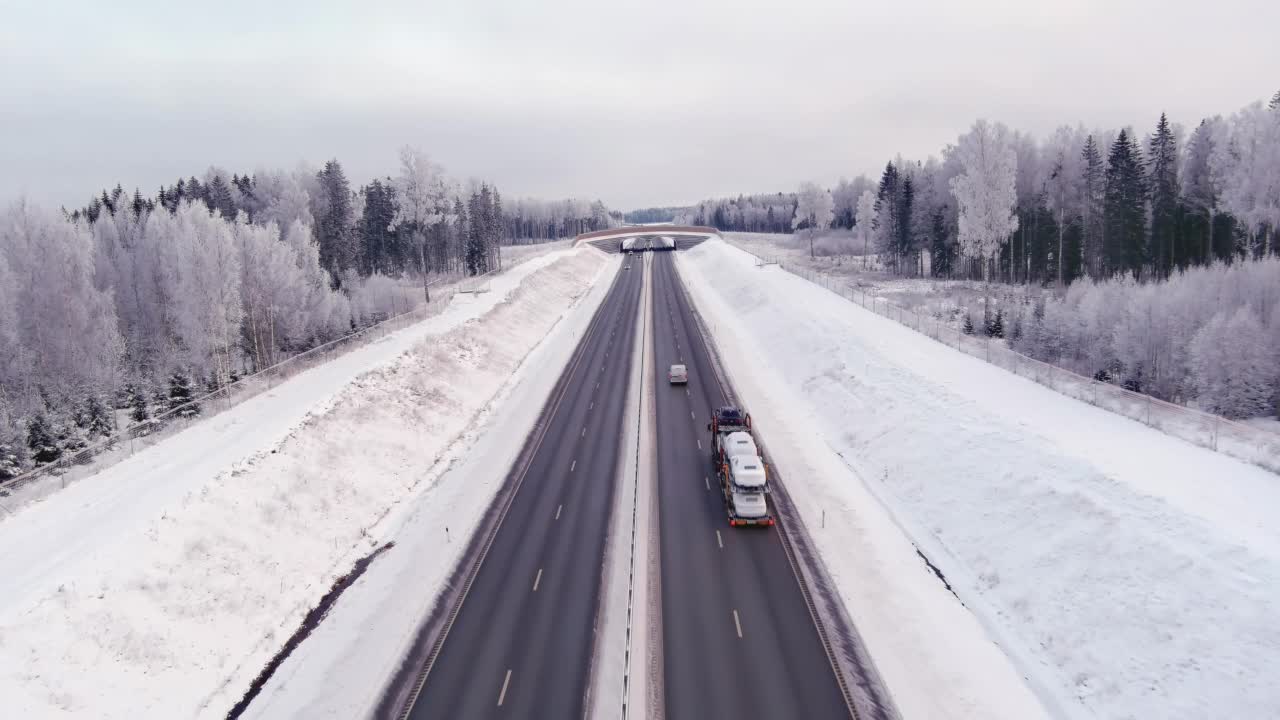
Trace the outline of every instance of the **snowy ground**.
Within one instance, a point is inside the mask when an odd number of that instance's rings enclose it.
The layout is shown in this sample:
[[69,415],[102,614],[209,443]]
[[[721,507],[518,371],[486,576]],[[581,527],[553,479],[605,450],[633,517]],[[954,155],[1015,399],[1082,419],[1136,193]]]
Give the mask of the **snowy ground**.
[[[723,237],[731,244],[771,261],[781,261],[795,267],[828,274],[845,282],[855,289],[896,305],[937,319],[954,328],[961,327],[965,313],[971,313],[974,322],[979,324],[986,291],[983,283],[966,280],[940,280],[929,277],[910,278],[897,276],[880,268],[878,256],[873,253],[867,256],[844,254],[822,254],[823,238],[817,240],[818,257],[810,257],[808,242],[803,233],[799,235],[757,233],[724,233]],[[991,311],[1022,304],[1043,291],[1025,286],[996,284],[992,287]],[[850,242],[841,234],[831,240],[840,243],[839,247],[848,247]]]
[[[679,258],[701,312],[706,313],[735,384],[745,398],[890,689],[906,717],[1034,717],[1037,698],[1052,716],[1122,718],[1270,717],[1280,705],[1273,669],[1280,656],[1280,483],[1269,473],[1064,396],[932,341],[778,268],[756,269],[753,257],[713,240]],[[904,533],[937,565],[966,607],[951,598],[904,541]]]
[[18,717],[223,716],[319,596],[379,540],[382,525],[399,516],[399,501],[428,487],[437,463],[484,415],[523,362],[589,286],[606,261],[595,250],[552,251],[491,280],[492,293],[458,297],[443,314],[289,380],[272,390],[0,522],[0,576],[0,681],[6,713]]

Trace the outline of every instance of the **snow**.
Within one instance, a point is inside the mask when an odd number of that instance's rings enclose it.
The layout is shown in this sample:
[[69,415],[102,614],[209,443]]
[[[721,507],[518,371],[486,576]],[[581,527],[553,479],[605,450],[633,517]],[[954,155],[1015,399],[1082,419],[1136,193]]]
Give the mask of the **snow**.
[[397,548],[376,562],[361,579],[345,592],[321,626],[283,663],[245,714],[245,718],[354,718],[370,712],[412,641],[417,627],[428,616],[439,591],[460,558],[467,539],[506,476],[575,347],[604,298],[620,257],[601,263],[595,250],[582,251],[597,265],[596,278],[582,299],[568,310],[475,421],[432,466],[417,491],[375,530],[379,540],[394,539]]
[[[458,298],[440,315],[297,376],[266,393],[23,510],[0,525],[0,571],[7,580],[0,594],[0,677],[8,712],[23,717],[223,716],[331,582],[383,540],[385,527],[404,517],[408,498],[423,496],[440,474],[439,460],[456,457],[531,350],[543,341],[606,263],[595,250],[558,251],[533,259],[492,280],[492,293]],[[402,563],[406,553],[397,548],[373,563],[371,574],[392,557]],[[506,471],[482,475],[496,483]],[[466,533],[465,516],[453,532]]]
[[[1062,395],[928,339],[775,267],[756,268],[753,256],[712,240],[678,258],[700,310],[706,315],[736,386],[746,401],[881,673],[906,717],[1175,717],[1269,717],[1280,703],[1271,668],[1280,657],[1280,601],[1280,483],[1267,472]],[[938,567],[965,606],[956,603],[918,558],[908,539]]]

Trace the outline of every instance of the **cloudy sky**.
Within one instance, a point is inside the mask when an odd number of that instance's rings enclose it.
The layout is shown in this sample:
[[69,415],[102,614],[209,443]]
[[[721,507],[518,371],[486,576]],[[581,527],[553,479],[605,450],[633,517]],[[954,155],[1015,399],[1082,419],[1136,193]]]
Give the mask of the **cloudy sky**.
[[1093,127],[1152,126],[1162,110],[1184,126],[1270,96],[1280,87],[1279,4],[1273,0],[1074,0],[1050,3],[1030,0],[743,1],[431,0],[343,3],[308,0],[130,1],[0,0],[0,202],[23,194],[43,204],[79,204],[93,190],[118,182],[152,193],[159,184],[218,165],[234,172],[339,158],[356,183],[395,172],[399,145],[417,144],[456,176],[493,179],[507,195],[600,197],[615,208],[688,203],[712,195],[788,189],[809,178],[832,184],[838,177],[875,172],[896,152],[915,159],[937,152],[981,115],[1042,136],[1062,122]]

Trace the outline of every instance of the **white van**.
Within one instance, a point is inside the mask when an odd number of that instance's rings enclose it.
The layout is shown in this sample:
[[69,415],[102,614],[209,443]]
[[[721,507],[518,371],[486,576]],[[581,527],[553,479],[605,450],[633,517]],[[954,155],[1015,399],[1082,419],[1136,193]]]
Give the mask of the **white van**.
[[670,384],[687,384],[688,380],[688,374],[686,366],[682,364],[672,364],[669,370],[668,377]]

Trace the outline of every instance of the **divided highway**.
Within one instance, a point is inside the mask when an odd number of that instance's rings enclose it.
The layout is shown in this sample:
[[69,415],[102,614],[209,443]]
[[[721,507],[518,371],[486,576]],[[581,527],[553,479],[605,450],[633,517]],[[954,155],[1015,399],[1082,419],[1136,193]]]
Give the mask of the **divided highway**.
[[643,267],[640,257],[629,257],[624,264],[555,391],[526,452],[512,472],[519,485],[484,559],[406,717],[417,719],[544,718],[582,718],[593,649],[605,543],[624,434],[623,420],[642,287]]
[[[707,426],[712,408],[726,404],[705,346],[675,268],[674,253],[655,253],[653,266],[654,334],[656,381],[658,504],[659,510],[663,661],[666,717],[671,720],[740,717],[827,719],[851,716],[775,528],[729,528],[723,502],[711,472],[710,435]],[[678,362],[689,368],[688,386],[669,386],[666,370]]]

